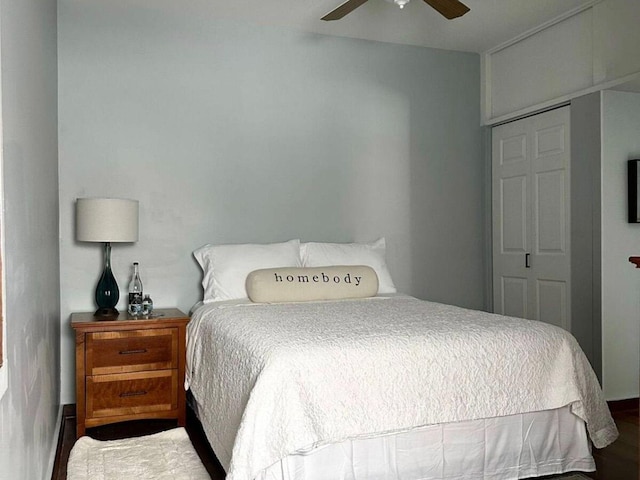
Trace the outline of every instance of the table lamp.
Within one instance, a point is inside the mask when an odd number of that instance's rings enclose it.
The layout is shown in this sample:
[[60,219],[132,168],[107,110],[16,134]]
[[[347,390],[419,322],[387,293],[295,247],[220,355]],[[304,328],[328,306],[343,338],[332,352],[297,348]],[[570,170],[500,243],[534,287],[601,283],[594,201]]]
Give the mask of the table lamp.
[[104,270],[96,287],[95,298],[98,308],[95,313],[96,316],[105,317],[117,316],[119,312],[116,308],[119,298],[118,286],[111,269],[111,242],[136,242],[138,238],[138,208],[139,204],[137,200],[110,198],[77,198],[76,203],[76,240],[87,242],[104,242]]

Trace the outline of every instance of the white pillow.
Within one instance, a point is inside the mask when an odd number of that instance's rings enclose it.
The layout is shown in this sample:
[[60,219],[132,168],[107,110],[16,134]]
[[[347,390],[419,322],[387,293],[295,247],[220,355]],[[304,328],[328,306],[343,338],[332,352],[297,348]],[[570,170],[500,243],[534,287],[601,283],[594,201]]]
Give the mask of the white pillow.
[[331,243],[318,243],[314,242],[302,243],[300,247],[303,267],[314,267],[336,265],[366,265],[374,269],[378,277],[379,283],[378,294],[396,293],[396,288],[386,265],[385,256],[386,245],[384,237],[372,243],[351,243],[347,244]]
[[374,270],[370,266],[355,265],[353,266],[340,266],[260,269],[252,272],[247,276],[246,285],[246,290],[249,297],[253,302],[264,303],[317,301],[372,297],[376,295],[378,290],[378,279]]
[[247,298],[245,283],[248,273],[258,269],[278,267],[301,267],[300,250],[300,243],[297,239],[286,242],[269,244],[205,245],[194,251],[194,256],[202,268],[204,275],[202,283],[204,291],[203,302],[208,303],[214,301],[231,300],[243,298]]

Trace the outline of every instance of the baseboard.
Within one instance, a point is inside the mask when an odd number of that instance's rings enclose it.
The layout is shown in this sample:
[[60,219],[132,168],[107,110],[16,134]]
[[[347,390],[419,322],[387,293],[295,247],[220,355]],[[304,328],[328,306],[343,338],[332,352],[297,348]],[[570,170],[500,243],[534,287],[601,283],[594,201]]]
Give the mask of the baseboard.
[[640,404],[640,398],[631,398],[629,399],[617,400],[611,401],[607,401],[608,406],[611,412],[638,411]]
[[51,438],[55,440],[55,442],[52,441],[48,464],[46,472],[46,478],[52,479],[53,477],[54,471],[60,440],[62,430],[63,412],[63,405],[59,405],[58,410],[55,426],[54,434]]
[[51,466],[51,477],[50,475],[51,480],[57,480],[57,472],[65,471],[63,478],[66,478],[66,465],[64,469],[60,462],[66,462],[67,458],[62,455],[62,451],[64,442],[64,436],[67,428],[67,424],[70,419],[75,419],[76,413],[76,404],[69,404],[60,406],[59,421],[59,430],[56,444],[55,457],[53,464]]

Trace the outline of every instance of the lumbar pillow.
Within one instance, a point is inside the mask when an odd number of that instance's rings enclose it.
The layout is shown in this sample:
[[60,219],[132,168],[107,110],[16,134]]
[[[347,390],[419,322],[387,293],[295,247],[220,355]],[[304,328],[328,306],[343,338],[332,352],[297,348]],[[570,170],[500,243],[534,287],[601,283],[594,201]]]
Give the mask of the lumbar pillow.
[[378,278],[375,271],[371,267],[360,265],[353,266],[333,266],[302,268],[280,268],[262,269],[251,272],[246,278],[246,290],[251,301],[259,303],[296,302],[372,297],[378,293]]
[[213,301],[232,300],[246,298],[245,281],[251,271],[258,269],[277,267],[301,267],[299,248],[300,243],[297,239],[286,242],[269,244],[250,244],[206,245],[192,252],[203,270],[203,279],[202,283],[204,291],[203,302],[208,303]]
[[395,293],[396,289],[387,267],[385,257],[386,245],[384,237],[370,243],[320,243],[316,242],[302,243],[300,247],[303,267],[313,267],[329,265],[367,265],[374,269],[379,279],[379,294]]

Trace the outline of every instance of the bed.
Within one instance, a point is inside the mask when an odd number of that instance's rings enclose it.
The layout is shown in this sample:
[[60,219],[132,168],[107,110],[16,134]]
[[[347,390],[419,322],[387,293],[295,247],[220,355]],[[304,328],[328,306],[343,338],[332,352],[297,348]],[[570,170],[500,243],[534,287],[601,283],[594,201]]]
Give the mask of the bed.
[[[421,300],[394,292],[381,269],[384,265],[374,265],[377,295],[358,298],[311,298],[306,301],[253,302],[246,297],[245,277],[257,265],[242,254],[246,264],[232,275],[243,279],[243,291],[229,296],[211,294],[212,280],[226,268],[202,255],[196,255],[205,272],[205,303],[194,311],[188,329],[186,386],[190,389],[195,409],[213,449],[231,480],[397,479],[513,479],[595,469],[590,446],[605,447],[618,436],[593,370],[574,338],[566,331],[545,323],[507,317]],[[269,259],[265,265],[286,268],[321,268],[344,285],[321,285],[342,293],[347,277],[344,271],[319,266],[297,253],[302,260]],[[375,264],[368,259],[355,256],[352,265]],[[232,261],[227,250],[218,256]],[[316,262],[342,261],[321,257]],[[280,279],[290,276],[283,269]]]

